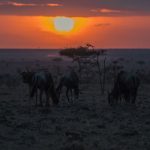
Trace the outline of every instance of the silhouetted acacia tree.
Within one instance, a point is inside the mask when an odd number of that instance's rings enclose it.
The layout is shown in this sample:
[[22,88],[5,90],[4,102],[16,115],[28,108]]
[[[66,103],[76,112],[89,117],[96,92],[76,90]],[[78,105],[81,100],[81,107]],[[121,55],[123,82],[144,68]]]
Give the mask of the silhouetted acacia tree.
[[60,55],[64,56],[68,56],[68,57],[72,58],[73,62],[77,62],[78,66],[78,70],[81,78],[81,74],[84,67],[88,64],[90,66],[98,68],[96,69],[96,73],[98,73],[99,82],[101,89],[101,93],[104,94],[105,92],[106,73],[106,56],[103,58],[105,59],[100,59],[100,57],[105,55],[106,53],[106,50],[96,50],[93,45],[89,44],[84,45],[86,46],[82,46],[75,48],[70,48],[64,49],[60,51]]

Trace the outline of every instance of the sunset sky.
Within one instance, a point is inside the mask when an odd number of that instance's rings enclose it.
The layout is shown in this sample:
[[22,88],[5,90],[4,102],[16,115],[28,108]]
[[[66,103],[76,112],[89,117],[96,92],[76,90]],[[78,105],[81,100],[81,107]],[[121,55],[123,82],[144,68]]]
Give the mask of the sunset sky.
[[0,0],[0,48],[60,48],[76,46],[82,45],[86,43],[90,43],[94,45],[98,48],[150,48],[150,0],[13,0],[15,1],[9,0]]

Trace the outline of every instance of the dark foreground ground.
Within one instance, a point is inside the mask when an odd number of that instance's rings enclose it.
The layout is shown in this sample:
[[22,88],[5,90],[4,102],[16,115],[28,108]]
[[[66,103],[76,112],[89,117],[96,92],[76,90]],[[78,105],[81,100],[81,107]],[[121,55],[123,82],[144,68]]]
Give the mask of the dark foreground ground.
[[[114,107],[109,106],[107,102],[107,94],[100,96],[99,85],[93,82],[89,83],[84,83],[81,85],[82,93],[79,99],[72,104],[69,105],[64,95],[62,95],[60,102],[58,106],[52,106],[49,108],[35,108],[33,99],[31,108],[28,98],[28,91],[27,86],[20,82],[16,87],[0,86],[0,149],[3,150],[70,150],[149,150],[150,146],[150,85],[146,84],[142,84],[139,90],[136,106],[132,105],[120,104]],[[4,70],[11,73],[11,68],[8,68]]]

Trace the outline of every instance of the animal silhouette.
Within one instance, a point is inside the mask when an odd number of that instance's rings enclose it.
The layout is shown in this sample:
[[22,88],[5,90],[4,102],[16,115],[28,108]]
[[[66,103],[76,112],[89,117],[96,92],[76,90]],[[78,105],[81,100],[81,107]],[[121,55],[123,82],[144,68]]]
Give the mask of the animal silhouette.
[[130,74],[124,71],[120,71],[117,76],[117,78],[114,84],[114,86],[111,92],[111,93],[108,94],[108,100],[109,104],[117,103],[119,103],[117,102],[122,100],[122,97],[127,103],[131,103],[135,104],[137,95],[138,89],[140,85],[140,81],[139,77],[135,74],[134,75],[130,75]]
[[60,79],[59,84],[57,88],[57,91],[60,98],[61,91],[63,87],[66,87],[66,95],[68,102],[70,102],[69,93],[70,91],[71,97],[72,100],[73,96],[73,91],[74,93],[75,98],[78,98],[79,94],[79,79],[77,73],[73,70],[72,70],[68,73],[70,74],[65,75]]
[[30,97],[33,98],[35,94],[36,96],[36,107],[38,103],[38,98],[37,93],[39,89],[40,94],[39,96],[40,102],[40,106],[43,106],[42,97],[44,92],[46,96],[46,106],[47,106],[51,105],[49,103],[49,97],[51,97],[53,101],[54,104],[58,104],[59,101],[57,97],[55,88],[53,79],[51,75],[51,73],[46,70],[40,70],[36,72],[23,72],[22,74],[23,82],[28,84],[29,86]]

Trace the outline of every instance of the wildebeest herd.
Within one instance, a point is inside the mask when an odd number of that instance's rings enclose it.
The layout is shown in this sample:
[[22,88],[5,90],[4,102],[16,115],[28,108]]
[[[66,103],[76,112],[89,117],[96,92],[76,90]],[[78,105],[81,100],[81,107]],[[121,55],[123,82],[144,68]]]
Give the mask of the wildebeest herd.
[[[22,77],[23,82],[27,84],[29,88],[29,92],[30,98],[32,98],[36,95],[36,101],[35,105],[37,106],[38,105],[43,106],[43,100],[42,102],[43,93],[45,93],[46,97],[46,106],[49,106],[50,104],[49,98],[51,97],[53,104],[58,104],[59,102],[61,91],[63,87],[66,87],[66,96],[69,103],[70,101],[69,94],[70,92],[71,97],[71,101],[74,96],[74,98],[78,98],[80,92],[79,89],[79,78],[77,74],[74,70],[72,70],[66,75],[60,78],[58,86],[55,89],[55,85],[51,74],[48,70],[45,70],[41,69],[43,70],[34,71],[30,71],[28,70],[20,73]],[[111,106],[112,105],[116,104],[122,101],[126,101],[124,102],[129,103],[135,104],[137,95],[138,89],[140,85],[140,80],[137,74],[132,75],[124,71],[120,71],[117,75],[114,85],[111,91],[112,92],[108,92],[108,102]],[[38,98],[40,103],[39,105],[38,103]],[[39,98],[38,95],[38,90],[39,92]]]
[[49,98],[51,97],[53,104],[58,104],[59,102],[59,98],[63,87],[66,87],[66,96],[68,100],[68,102],[70,101],[69,94],[70,92],[72,100],[73,92],[77,99],[78,98],[79,92],[79,80],[77,75],[75,71],[72,70],[68,75],[65,75],[61,78],[58,86],[56,90],[53,79],[51,73],[47,70],[45,70],[31,71],[28,70],[20,73],[22,77],[23,82],[28,85],[30,98],[34,98],[32,97],[36,96],[36,107],[38,104],[38,92],[39,90],[39,94],[40,106],[43,106],[42,98],[44,92],[46,96],[46,106],[48,106],[50,105]]

